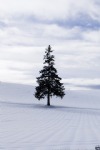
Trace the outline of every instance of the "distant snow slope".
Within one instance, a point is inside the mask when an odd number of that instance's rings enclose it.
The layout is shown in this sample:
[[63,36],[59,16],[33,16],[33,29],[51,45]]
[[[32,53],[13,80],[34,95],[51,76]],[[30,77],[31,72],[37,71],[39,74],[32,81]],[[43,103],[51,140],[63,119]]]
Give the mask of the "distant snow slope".
[[52,106],[48,108],[46,105],[46,100],[37,101],[33,96],[34,92],[34,87],[32,86],[4,83],[0,82],[0,87],[0,150],[95,150],[95,146],[100,144],[100,91],[95,90],[87,91],[66,91],[66,96],[62,101],[58,98],[52,98],[51,102]]

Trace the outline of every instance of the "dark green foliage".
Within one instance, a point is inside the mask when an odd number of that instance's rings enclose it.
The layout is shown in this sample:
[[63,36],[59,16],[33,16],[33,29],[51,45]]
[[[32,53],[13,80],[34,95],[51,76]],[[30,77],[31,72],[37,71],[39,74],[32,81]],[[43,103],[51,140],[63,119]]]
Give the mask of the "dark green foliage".
[[61,78],[57,75],[57,71],[54,67],[54,55],[52,55],[50,54],[54,51],[51,50],[51,46],[49,45],[45,52],[44,60],[45,60],[44,62],[45,66],[43,68],[40,72],[40,77],[37,78],[37,80],[38,86],[36,88],[35,97],[39,100],[46,97],[44,96],[47,96],[47,105],[50,105],[50,97],[55,96],[62,98],[63,98],[64,94],[65,96],[64,89],[65,91],[63,84],[64,83],[60,83]]

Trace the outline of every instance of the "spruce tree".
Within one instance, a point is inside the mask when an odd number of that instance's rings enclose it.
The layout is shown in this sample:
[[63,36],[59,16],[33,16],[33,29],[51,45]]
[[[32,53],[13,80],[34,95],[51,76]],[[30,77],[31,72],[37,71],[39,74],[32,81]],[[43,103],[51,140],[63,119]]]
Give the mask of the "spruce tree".
[[50,54],[54,51],[50,48],[52,47],[49,45],[45,52],[44,59],[44,64],[45,64],[43,68],[40,72],[40,77],[37,77],[37,81],[38,85],[35,89],[35,96],[38,100],[43,99],[46,97],[47,97],[47,105],[50,106],[50,99],[52,96],[56,96],[62,98],[63,98],[65,94],[64,92],[65,88],[64,89],[63,83],[60,83],[61,78],[58,76],[56,68],[53,66],[55,65],[54,60],[55,62],[54,57],[54,55]]

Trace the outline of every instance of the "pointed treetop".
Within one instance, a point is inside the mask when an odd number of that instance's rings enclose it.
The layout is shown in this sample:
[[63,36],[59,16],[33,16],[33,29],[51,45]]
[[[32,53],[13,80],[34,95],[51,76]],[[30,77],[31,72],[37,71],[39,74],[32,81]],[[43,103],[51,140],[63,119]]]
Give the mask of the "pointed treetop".
[[51,52],[53,52],[52,47],[49,45],[45,52],[46,53],[44,57],[44,61],[45,59],[44,64],[46,64],[51,65],[49,64],[54,65],[54,55],[51,55]]

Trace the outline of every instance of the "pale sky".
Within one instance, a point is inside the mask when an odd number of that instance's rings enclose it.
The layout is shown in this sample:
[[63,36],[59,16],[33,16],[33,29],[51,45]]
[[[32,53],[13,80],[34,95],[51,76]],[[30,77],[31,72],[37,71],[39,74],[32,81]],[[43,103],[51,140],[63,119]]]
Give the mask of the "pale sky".
[[50,44],[54,50],[55,60],[55,67],[57,68],[59,76],[63,79],[63,81],[68,89],[73,88],[83,88],[100,89],[100,0],[0,0],[0,82],[9,82],[27,84],[35,85],[35,79],[39,76],[39,72],[43,66],[43,57],[45,53],[45,49]]

